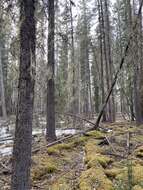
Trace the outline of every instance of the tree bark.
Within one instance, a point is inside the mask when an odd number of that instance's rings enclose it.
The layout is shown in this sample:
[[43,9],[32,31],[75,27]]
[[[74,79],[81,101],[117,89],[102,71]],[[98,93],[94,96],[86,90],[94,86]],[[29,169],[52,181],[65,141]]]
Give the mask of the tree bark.
[[[101,12],[102,11],[101,8],[101,3],[103,3],[98,0],[98,9],[99,25],[99,29],[100,35],[99,39],[100,43],[100,61],[101,67],[100,65],[101,71],[101,101],[103,106],[105,99],[105,92],[104,77],[104,70],[103,55],[103,36],[104,38],[102,30],[103,22],[102,24],[103,20],[102,20],[103,18]],[[102,119],[104,123],[106,120],[106,114],[104,109],[103,114],[102,118],[103,117]]]
[[35,10],[35,0],[27,0],[23,1],[20,1],[20,9],[21,7],[20,14],[21,21],[20,32],[20,71],[18,91],[18,102],[16,118],[16,123],[15,136],[13,152],[12,167],[12,173],[11,190],[30,190],[30,177],[31,157],[32,135],[32,121],[34,96],[35,70],[35,20],[34,16]]
[[70,16],[71,32],[71,56],[72,72],[72,100],[73,98],[72,103],[72,113],[77,113],[78,111],[77,104],[76,89],[76,82],[75,84],[76,80],[76,76],[75,67],[76,69],[75,60],[75,52],[74,37],[74,32],[73,17],[72,5],[73,7],[72,2],[71,0],[70,1]]
[[[107,0],[104,0],[105,17],[105,27],[106,43],[107,47],[106,48],[107,52],[107,56],[109,71],[109,79],[110,79],[109,81],[110,87],[113,80],[113,64],[112,57],[111,53],[112,55],[111,46],[111,30],[109,16],[109,6]],[[114,94],[114,90],[111,95],[111,116],[110,116],[111,118],[110,119],[112,122],[115,121],[115,105]]]
[[55,50],[54,46],[55,36],[55,9],[54,0],[48,0],[48,13],[49,17],[48,34],[48,71],[47,88],[47,120],[46,133],[46,137],[47,141],[53,141],[56,139],[55,126],[55,84],[54,77],[55,57]]
[[2,62],[1,47],[0,48],[0,81],[1,95],[1,99],[2,111],[2,115],[4,119],[7,119],[6,102],[5,99],[5,91],[4,82],[3,71]]
[[[107,48],[106,32],[105,19],[104,7],[103,0],[100,0],[101,14],[102,31],[103,38],[103,42],[104,56],[105,65],[106,73],[106,79],[107,87],[107,91],[109,91],[110,87],[109,71],[108,57],[107,50],[108,46]],[[108,103],[108,110],[107,108],[108,112],[108,118],[109,119],[105,118],[109,121],[113,120],[111,119],[112,117],[111,102],[110,98],[109,100]]]

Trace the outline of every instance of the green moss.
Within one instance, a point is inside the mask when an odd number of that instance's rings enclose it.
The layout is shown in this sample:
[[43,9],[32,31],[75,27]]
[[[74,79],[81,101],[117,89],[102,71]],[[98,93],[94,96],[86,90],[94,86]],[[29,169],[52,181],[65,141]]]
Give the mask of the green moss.
[[103,149],[98,146],[98,141],[94,139],[89,139],[85,145],[85,154],[86,152],[85,159],[86,164],[87,162],[87,167],[88,169],[81,174],[79,181],[79,186],[80,190],[94,190],[92,189],[101,190],[114,190],[112,182],[108,179],[104,172],[103,166],[104,167],[106,167],[111,161],[112,163],[112,159],[104,155],[103,154]]
[[105,172],[106,176],[110,178],[114,178],[121,173],[122,173],[123,169],[115,168],[111,168],[113,169],[106,169]]
[[104,167],[106,167],[111,163],[114,161],[110,158],[106,156],[100,154],[92,153],[92,154],[87,156],[88,160],[86,160],[88,168],[90,168],[96,166],[98,162],[102,167],[106,168]]
[[89,139],[85,146],[85,152],[88,154],[95,152],[98,153],[102,153],[103,151],[101,147],[97,146],[98,143],[99,142],[93,139]]
[[65,144],[67,143],[61,143],[63,144],[58,144],[48,148],[47,151],[49,155],[56,154],[61,154],[59,153],[63,150],[68,150],[72,148],[73,148],[73,143],[69,143]]
[[61,152],[59,150],[54,147],[49,147],[47,150],[48,154],[50,155],[55,154],[57,155]]
[[102,132],[98,131],[94,130],[96,131],[91,131],[87,133],[88,136],[93,137],[97,139],[101,139],[104,138],[104,134]]
[[71,143],[65,144],[67,143],[61,143],[63,144],[58,144],[54,146],[55,148],[59,150],[66,149],[71,149],[72,145],[71,147],[72,144]]
[[[143,183],[143,166],[139,165],[135,165],[137,166],[133,166],[132,168],[133,172],[132,170],[133,180],[133,185],[137,185]],[[128,181],[128,169],[126,168],[124,168],[123,172],[117,175],[116,178],[117,180],[121,180],[125,182],[126,184]]]
[[44,176],[47,174],[54,173],[52,172],[56,171],[56,167],[53,165],[47,164],[49,165],[40,166],[37,168],[33,170],[32,174],[32,178],[35,182],[35,180],[39,180]]
[[82,145],[84,145],[88,138],[88,137],[87,137],[84,136],[80,137],[70,141],[71,142],[58,144],[48,148],[47,151],[49,155],[53,155],[53,154],[57,155],[61,153],[60,152],[63,150],[70,150],[77,146]]
[[[71,187],[68,183],[66,178],[64,177],[62,177],[60,178],[53,183],[53,186],[52,184],[50,188],[52,189],[50,190],[70,190],[71,188]],[[48,185],[48,187],[47,190],[49,187]]]
[[75,146],[82,145],[83,146],[86,142],[88,139],[88,137],[86,136],[82,136],[78,138],[76,138],[76,139],[72,141],[74,147]]
[[133,187],[133,190],[143,190],[143,188],[141,186],[137,185]]
[[83,174],[80,176],[79,185],[80,190],[94,190],[92,189],[101,190],[112,190],[114,189],[113,186],[112,182],[108,179],[104,173],[103,169],[100,167],[94,167],[96,168],[91,168],[81,173]]
[[32,179],[33,181],[38,180],[39,180],[44,176],[47,174],[53,173],[53,172],[57,171],[57,167],[58,167],[56,162],[57,161],[53,159],[48,157],[47,155],[38,155],[40,156],[35,156],[33,157],[33,161],[35,164],[33,168],[32,169]]
[[87,164],[88,168],[90,168],[97,165],[98,163],[102,165],[101,166],[105,167],[109,164],[112,163],[113,160],[109,157],[102,154],[103,150],[98,146],[97,145],[97,141],[93,140],[90,140],[86,143],[85,148],[86,155],[85,157],[85,161]]
[[136,135],[132,137],[132,140],[139,143],[143,142],[143,135]]

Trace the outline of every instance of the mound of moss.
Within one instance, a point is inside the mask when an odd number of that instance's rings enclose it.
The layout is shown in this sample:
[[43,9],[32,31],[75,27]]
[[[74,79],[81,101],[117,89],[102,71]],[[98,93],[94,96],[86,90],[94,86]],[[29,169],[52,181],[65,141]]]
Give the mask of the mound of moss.
[[[62,177],[60,178],[53,183],[53,186],[52,184],[50,188],[52,189],[50,190],[70,190],[71,188],[70,184],[68,183],[66,178],[64,177]],[[47,190],[49,187],[48,185]]]
[[99,131],[93,130],[95,131],[91,131],[86,134],[86,135],[90,137],[94,137],[96,139],[103,139],[104,137],[104,133]]
[[108,164],[112,163],[113,160],[109,157],[102,154],[103,150],[103,149],[98,146],[97,147],[97,143],[96,141],[92,139],[93,140],[90,140],[86,143],[85,148],[86,155],[85,160],[86,164],[87,162],[87,167],[89,168],[93,167],[97,165],[97,163],[101,164],[101,166],[105,168],[106,166],[107,168]]
[[61,151],[66,149],[67,150],[71,149],[73,146],[73,144],[71,143],[65,144],[67,143],[61,143],[63,144],[58,144],[48,148],[47,151],[49,155],[56,154],[60,154]]
[[123,169],[117,168],[112,168],[110,169],[106,169],[105,172],[106,176],[112,179],[113,179],[118,175],[123,172]]
[[114,189],[113,186],[112,182],[108,179],[104,173],[103,169],[100,167],[93,167],[89,169],[81,173],[83,174],[80,176],[79,185],[80,190],[92,190],[94,189],[99,190],[112,190]]
[[53,172],[57,171],[58,164],[57,163],[55,159],[51,158],[46,155],[37,155],[39,156],[34,156],[33,158],[34,166],[32,168],[32,174],[31,172],[32,179],[33,181],[37,180],[41,180],[45,175],[53,173]]
[[141,186],[137,185],[133,187],[133,190],[143,190],[143,188]]
[[112,160],[110,157],[103,155],[103,149],[98,146],[98,141],[90,138],[87,142],[85,146],[85,162],[87,165],[87,170],[82,172],[82,173],[79,180],[79,186],[80,190],[94,190],[92,189],[101,190],[113,190],[113,184],[109,178],[105,175],[104,171],[104,167],[106,167]]
[[[138,165],[132,167],[132,183],[134,186],[137,185],[143,184],[143,166],[142,166],[138,164]],[[118,180],[121,180],[125,182],[126,184],[128,181],[128,169],[127,167],[123,169],[123,172],[122,172],[116,176],[117,181]]]
[[83,144],[87,141],[88,137],[84,136],[80,137],[79,137],[69,141],[68,143],[64,143],[58,144],[48,148],[47,151],[49,155],[56,155],[60,154],[63,150],[70,150],[80,145],[85,145]]

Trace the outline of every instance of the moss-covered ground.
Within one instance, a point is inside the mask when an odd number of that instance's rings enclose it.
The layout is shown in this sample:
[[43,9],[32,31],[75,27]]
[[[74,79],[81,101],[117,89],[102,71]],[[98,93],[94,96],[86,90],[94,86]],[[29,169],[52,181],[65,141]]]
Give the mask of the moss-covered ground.
[[[39,146],[39,150],[32,157],[32,165],[31,176],[32,190],[101,190],[143,190],[143,126],[137,127],[136,128],[135,124],[127,123],[114,123],[112,124],[104,125],[105,128],[109,128],[113,130],[108,133],[97,131],[92,131],[82,136],[77,137],[56,145],[46,148],[46,141],[42,138],[36,142],[34,148]],[[7,179],[7,189],[9,189],[10,180],[10,175],[1,174],[1,177]],[[130,139],[127,138],[130,133]],[[108,143],[107,138],[110,142],[110,144]]]

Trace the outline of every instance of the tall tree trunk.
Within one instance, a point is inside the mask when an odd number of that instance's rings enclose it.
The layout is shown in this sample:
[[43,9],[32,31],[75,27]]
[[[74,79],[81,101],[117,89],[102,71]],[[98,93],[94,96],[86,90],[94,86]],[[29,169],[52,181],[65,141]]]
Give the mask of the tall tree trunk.
[[12,175],[11,190],[30,190],[30,177],[31,157],[32,135],[32,117],[33,113],[34,91],[35,68],[35,21],[34,17],[35,9],[35,0],[26,0],[24,1],[20,1],[20,9],[21,7],[20,14],[21,21],[20,34],[20,71],[18,91],[18,102],[16,120],[15,138],[14,143],[12,165]]
[[72,103],[72,111],[73,113],[77,113],[77,103],[76,98],[77,100],[76,93],[76,86],[75,82],[76,80],[75,76],[76,78],[75,67],[75,54],[74,39],[74,33],[73,18],[72,3],[72,1],[70,1],[70,15],[71,31],[71,56],[72,72],[72,100],[73,98]]
[[[134,70],[134,99],[135,111],[135,115],[137,124],[141,124],[143,121],[143,119],[141,113],[141,102],[140,91],[141,93],[140,84],[140,55],[141,57],[140,50],[140,44],[139,40],[142,40],[137,38],[139,38],[140,26],[140,22],[141,16],[140,14],[138,21],[137,26],[134,32],[133,45],[132,45],[135,50],[134,54],[133,54]],[[134,1],[133,7],[134,17],[136,14],[136,6]]]
[[[120,110],[123,116],[124,116],[125,112],[126,112],[125,109],[126,111],[125,106],[126,106],[125,103],[125,91],[124,93],[125,83],[124,68],[123,69],[123,73],[122,71],[121,75],[120,90],[121,88],[120,93]],[[118,59],[119,58],[123,56],[123,52],[122,39],[122,32],[121,27],[122,29],[121,20],[121,15],[119,9],[120,11],[120,7],[117,11],[118,11],[118,22],[117,29],[118,33],[117,36],[119,43],[119,55]],[[120,6],[119,3],[120,5],[120,0],[117,1],[118,7]]]
[[[100,0],[101,12],[102,28],[103,41],[104,57],[105,62],[106,76],[107,87],[107,91],[109,91],[110,87],[109,71],[109,66],[108,61],[107,50],[108,46],[107,48],[106,34],[105,21],[104,11],[103,0]],[[111,99],[109,99],[108,106],[108,110],[107,108],[108,112],[109,116],[108,115],[108,120],[110,121],[112,120],[112,116],[111,103]]]
[[[98,12],[99,22],[99,26],[100,38],[99,36],[100,44],[100,56],[101,72],[101,97],[102,95],[101,100],[103,106],[105,99],[105,92],[104,77],[104,69],[103,65],[104,67],[103,60],[103,36],[104,38],[102,30],[103,23],[101,22],[103,22],[102,19],[103,19],[102,17],[103,15],[101,13],[102,9],[101,11],[101,2],[98,0]],[[104,109],[103,114],[103,119],[102,119],[104,123],[106,120],[106,114]]]
[[[104,0],[105,16],[104,15],[105,19],[105,23],[106,37],[106,42],[107,48],[106,46],[107,53],[108,63],[109,69],[110,85],[110,87],[113,80],[113,64],[111,52],[111,30],[109,16],[109,6],[107,2],[107,0]],[[111,121],[115,121],[115,103],[114,96],[114,92],[113,90],[111,97]]]
[[54,0],[48,0],[48,13],[49,17],[48,34],[48,69],[47,94],[47,120],[46,133],[46,137],[49,142],[53,141],[56,139],[55,126],[55,84],[54,77],[55,55],[55,50],[54,46],[55,36],[54,31],[55,33],[55,13]]
[[2,111],[2,115],[4,119],[7,119],[6,102],[5,101],[5,92],[4,81],[3,72],[2,61],[1,46],[0,49],[0,86],[1,92],[0,96],[1,94],[1,99]]
[[84,96],[85,96],[84,106],[85,110],[84,109],[85,113],[85,114],[89,114],[91,111],[92,104],[91,101],[92,101],[91,98],[91,88],[90,73],[89,56],[89,41],[88,24],[87,11],[87,7],[86,2],[87,1],[83,0],[83,25],[84,29],[83,34],[84,48],[83,46],[84,60],[85,58],[84,63],[85,64],[84,67],[85,80],[84,81],[85,89],[84,93],[85,92]]
[[[139,29],[138,33],[139,32],[138,36],[138,40],[139,54],[139,66],[140,70],[139,75],[139,87],[140,91],[139,89],[140,101],[140,111],[142,123],[143,123],[143,66],[142,62],[143,58],[143,33],[142,35],[143,30],[142,25],[143,27],[142,21],[143,21],[142,17],[142,13],[139,18],[139,27],[138,31]],[[141,2],[141,0],[137,0],[139,1],[140,4]]]

